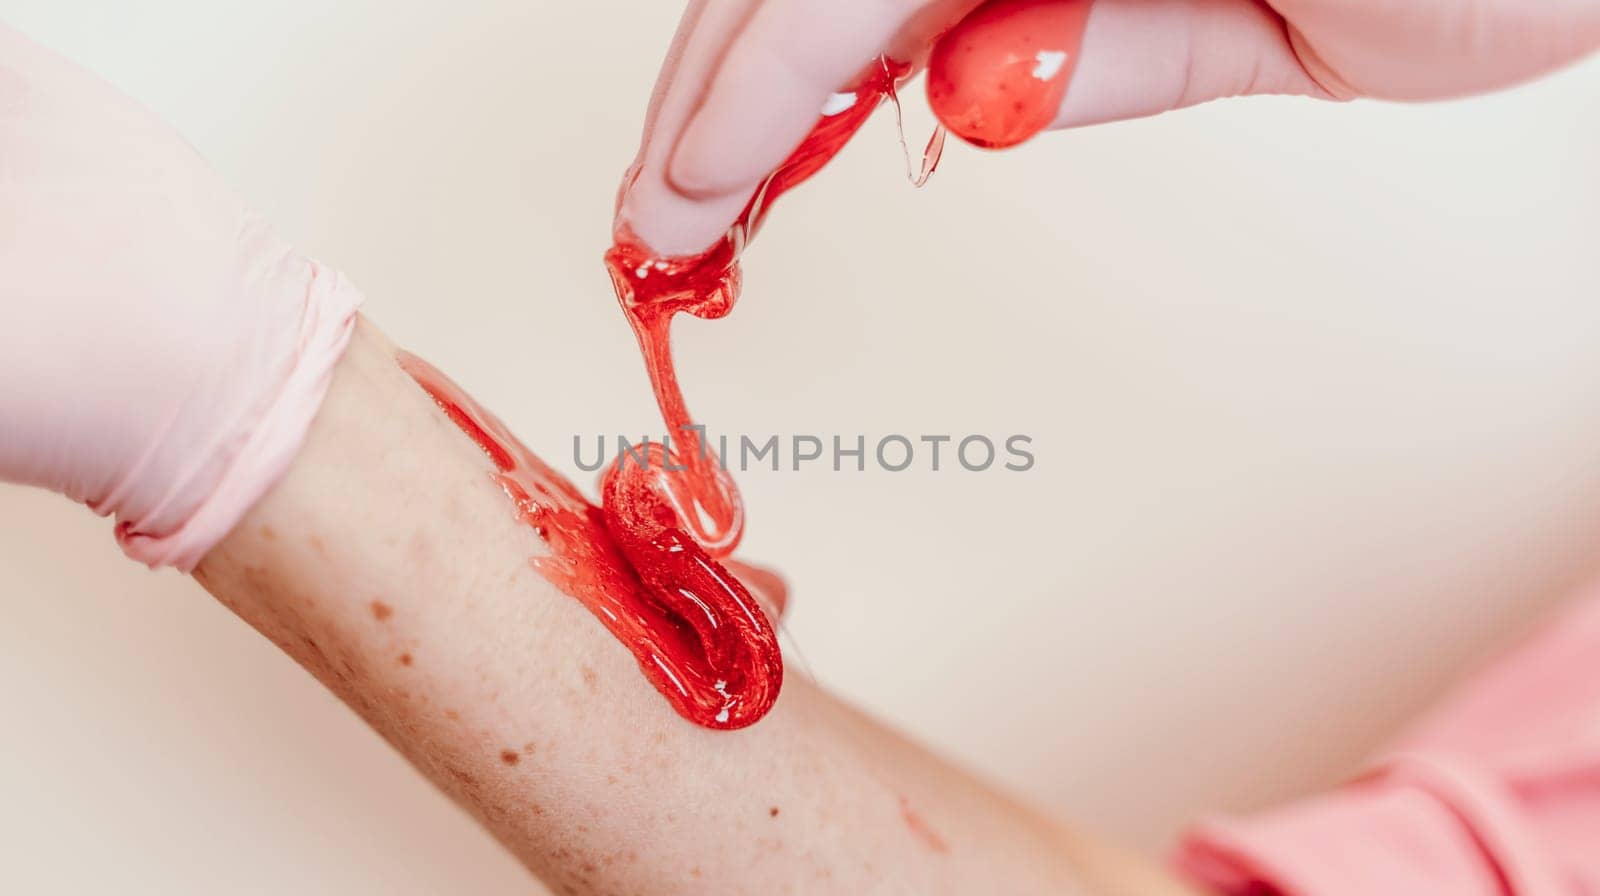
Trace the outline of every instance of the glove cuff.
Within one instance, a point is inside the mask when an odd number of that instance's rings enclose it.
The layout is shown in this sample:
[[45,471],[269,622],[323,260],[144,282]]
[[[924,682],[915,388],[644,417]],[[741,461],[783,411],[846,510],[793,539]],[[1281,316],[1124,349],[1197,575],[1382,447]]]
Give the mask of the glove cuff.
[[[255,503],[279,481],[299,452],[325,396],[335,367],[350,342],[362,296],[338,271],[305,260],[310,269],[296,349],[286,374],[275,391],[237,422],[235,438],[223,440],[232,456],[220,459],[221,476],[176,525],[152,525],[152,517],[170,517],[170,513],[155,511],[143,518],[119,519],[115,534],[126,555],[153,568],[167,566],[189,573],[209,550],[222,540]],[[168,502],[158,501],[153,506],[159,511]]]

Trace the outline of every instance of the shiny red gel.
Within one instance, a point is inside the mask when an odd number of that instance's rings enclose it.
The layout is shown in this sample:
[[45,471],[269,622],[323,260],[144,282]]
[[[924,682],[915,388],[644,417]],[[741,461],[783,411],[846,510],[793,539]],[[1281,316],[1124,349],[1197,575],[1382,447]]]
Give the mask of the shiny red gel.
[[[646,587],[657,595],[693,588],[697,605],[710,593],[718,603],[711,611],[737,618],[738,626],[707,616],[709,628],[726,635],[723,651],[710,658],[757,668],[725,671],[720,680],[753,681],[764,675],[771,686],[765,704],[743,699],[735,708],[749,724],[769,707],[781,679],[781,656],[764,618],[754,612],[744,585],[724,566],[743,534],[743,502],[730,476],[707,447],[704,431],[695,429],[677,379],[670,348],[670,319],[681,311],[708,320],[728,315],[741,292],[739,256],[777,197],[817,172],[841,150],[910,67],[879,59],[851,91],[853,99],[836,113],[824,116],[790,157],[768,176],[724,238],[698,256],[659,257],[620,221],[605,260],[620,304],[636,336],[673,448],[649,444],[647,464],[624,456],[602,478],[606,526]],[[740,566],[745,582],[754,582],[779,608],[785,600],[781,580],[763,571]],[[722,718],[684,712],[699,723],[734,728]],[[736,638],[748,638],[741,651],[733,649]]]
[[[710,728],[733,729],[752,724],[768,711],[779,693],[783,671],[776,635],[766,614],[744,586],[676,525],[677,513],[645,478],[612,476],[605,487],[605,509],[589,503],[581,492],[523,446],[495,416],[480,406],[456,384],[420,358],[402,352],[398,363],[433,399],[446,415],[482,449],[497,469],[495,479],[513,503],[518,516],[546,542],[551,554],[534,558],[533,566],[558,588],[581,601],[633,653],[644,675],[685,718]],[[751,576],[768,588],[770,573],[752,569]]]
[[724,237],[709,249],[693,256],[659,257],[620,220],[605,259],[619,301],[639,344],[668,433],[679,446],[692,441],[697,448],[682,459],[682,477],[654,467],[647,474],[666,480],[661,489],[677,497],[683,510],[701,509],[708,527],[691,512],[684,513],[702,546],[722,557],[733,550],[742,534],[743,508],[736,489],[727,475],[720,475],[689,416],[670,353],[670,320],[683,311],[703,319],[718,319],[730,313],[742,288],[739,256],[778,196],[816,173],[841,150],[886,96],[892,96],[896,81],[909,73],[909,66],[880,58],[850,92],[855,98],[835,114],[824,116],[794,152],[769,175]]
[[1022,143],[1050,125],[1059,112],[1078,60],[1092,0],[990,0],[941,37],[929,58],[926,85],[929,104],[943,125],[969,143],[986,148],[1004,148]]
[[681,311],[705,319],[718,319],[730,313],[741,291],[740,254],[777,197],[817,172],[838,153],[909,70],[909,66],[879,58],[849,92],[854,98],[833,114],[823,116],[798,148],[769,175],[720,242],[697,256],[659,257],[620,220],[605,259],[620,304],[636,336],[669,435],[679,447],[691,442],[696,450],[672,452],[669,459],[686,468],[678,476],[664,464],[651,464],[648,470],[632,465],[613,469],[619,479],[654,478],[656,491],[669,497],[701,546],[719,558],[732,552],[743,533],[743,506],[736,488],[705,446],[704,432],[694,427],[677,380],[670,349],[670,321]]

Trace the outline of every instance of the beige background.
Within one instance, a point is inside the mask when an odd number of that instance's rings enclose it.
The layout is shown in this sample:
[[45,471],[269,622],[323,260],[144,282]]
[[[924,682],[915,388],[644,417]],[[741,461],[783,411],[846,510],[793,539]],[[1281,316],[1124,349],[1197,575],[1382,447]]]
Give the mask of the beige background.
[[[712,425],[758,432],[1031,434],[1039,464],[1030,474],[751,473],[742,478],[751,509],[748,556],[778,562],[797,586],[791,632],[812,671],[841,692],[1056,811],[1153,847],[1200,810],[1257,806],[1334,780],[1484,652],[1513,635],[1595,569],[1600,522],[1600,63],[1497,97],[1424,108],[1259,99],[1051,138],[1003,156],[956,148],[925,191],[904,184],[890,117],[880,116],[826,176],[784,203],[750,257],[747,297],[729,321],[679,327],[690,401]],[[633,149],[643,102],[678,9],[667,2],[284,0],[276,2],[2,0],[0,16],[95,68],[172,120],[294,238],[365,285],[373,318],[473,389],[551,459],[570,469],[571,434],[658,428],[638,362],[599,265],[613,188]],[[0,891],[24,893],[527,893],[523,872],[306,676],[178,575],[149,573],[119,557],[105,522],[46,494],[0,488]]]

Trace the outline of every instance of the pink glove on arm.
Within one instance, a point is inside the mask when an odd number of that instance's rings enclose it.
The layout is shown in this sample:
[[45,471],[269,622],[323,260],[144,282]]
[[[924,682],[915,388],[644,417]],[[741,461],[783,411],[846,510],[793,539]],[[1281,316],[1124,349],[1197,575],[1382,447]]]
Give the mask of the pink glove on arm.
[[118,519],[117,536],[127,554],[148,564],[191,569],[287,468],[301,443],[351,333],[360,296],[340,275],[298,254],[234,193],[177,133],[90,73],[0,24],[0,479],[46,487]]
[[1600,587],[1563,618],[1444,703],[1364,779],[1343,789],[1249,819],[1213,821],[1192,832],[1179,851],[1178,864],[1190,877],[1230,896],[1586,896],[1600,892]]

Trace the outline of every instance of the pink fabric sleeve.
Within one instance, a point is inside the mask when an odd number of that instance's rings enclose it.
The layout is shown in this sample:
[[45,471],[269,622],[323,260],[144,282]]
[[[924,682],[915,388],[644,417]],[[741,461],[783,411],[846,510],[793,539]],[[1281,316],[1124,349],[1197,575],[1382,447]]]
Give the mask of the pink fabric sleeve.
[[1358,780],[1338,790],[1251,818],[1210,820],[1197,826],[1182,840],[1175,860],[1178,870],[1193,881],[1230,896],[1586,896],[1600,893],[1600,589],[1594,589],[1554,624],[1443,703]]

